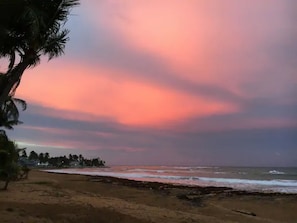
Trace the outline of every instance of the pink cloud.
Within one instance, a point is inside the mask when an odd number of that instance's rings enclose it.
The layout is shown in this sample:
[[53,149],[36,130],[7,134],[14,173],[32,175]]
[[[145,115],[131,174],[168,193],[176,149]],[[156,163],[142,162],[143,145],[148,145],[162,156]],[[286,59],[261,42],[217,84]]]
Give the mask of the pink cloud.
[[[106,3],[103,8],[109,12],[116,11],[120,16],[113,16],[108,22],[108,28],[113,30],[117,35],[122,37],[127,44],[162,58],[170,66],[181,74],[183,78],[199,83],[209,83],[226,87],[234,93],[243,97],[255,97],[260,94],[266,96],[277,95],[281,92],[275,92],[277,83],[279,91],[283,91],[287,82],[291,80],[289,68],[280,67],[277,61],[272,61],[269,49],[278,43],[274,41],[286,42],[290,33],[292,22],[291,18],[288,14],[288,4],[278,1],[265,1],[254,3],[255,2],[227,0],[223,2],[211,1],[204,2],[200,1],[188,1],[184,3],[174,0],[168,1],[141,1],[136,4],[132,1],[125,1],[125,3],[112,4]],[[245,83],[258,86],[266,80],[268,75],[273,85],[267,84],[249,92],[241,88]],[[271,68],[279,69],[279,73],[286,73],[286,75],[273,75],[268,73]]]
[[18,92],[19,96],[35,103],[61,110],[75,111],[116,120],[123,124],[142,125],[156,125],[193,116],[206,116],[214,114],[227,113],[238,111],[238,106],[232,104],[196,97],[161,86],[142,82],[125,79],[117,79],[113,76],[120,76],[120,74],[116,75],[108,75],[113,72],[126,72],[103,69],[93,68],[81,65],[69,64],[64,62],[62,67],[60,63],[42,65],[34,70],[29,70]]
[[[120,36],[122,42],[129,48],[144,52],[161,59],[164,66],[172,68],[175,72],[171,75],[180,75],[180,79],[202,84],[210,84],[230,91],[239,96],[244,100],[259,97],[275,97],[283,94],[293,78],[293,73],[297,70],[290,68],[286,69],[272,61],[265,49],[278,40],[286,41],[286,34],[290,27],[289,16],[286,16],[286,6],[275,0],[272,5],[265,2],[252,3],[247,1],[241,2],[230,0],[219,2],[188,1],[182,4],[177,0],[163,1],[140,1],[136,3],[131,0],[123,2],[105,2],[91,1],[81,6],[81,16],[88,21],[95,32],[89,35],[99,36],[103,28],[110,30],[113,35]],[[141,72],[131,75],[131,71],[101,65],[99,58],[97,64],[90,64],[88,60],[74,61],[67,57],[50,63],[42,63],[39,67],[26,71],[18,95],[26,100],[63,111],[63,114],[51,111],[51,116],[62,116],[66,118],[82,120],[107,119],[130,125],[141,125],[150,126],[165,125],[173,121],[178,121],[194,117],[205,117],[213,115],[238,113],[243,109],[240,105],[207,98],[203,96],[192,95],[160,84],[146,82],[140,78],[136,80],[130,76],[141,76]],[[276,74],[267,73],[278,70]],[[96,46],[97,42],[88,43]]]

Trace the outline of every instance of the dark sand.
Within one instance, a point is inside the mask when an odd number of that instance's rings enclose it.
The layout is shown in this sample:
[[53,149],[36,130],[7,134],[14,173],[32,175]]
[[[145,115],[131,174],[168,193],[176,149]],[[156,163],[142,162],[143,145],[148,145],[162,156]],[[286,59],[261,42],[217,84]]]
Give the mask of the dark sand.
[[30,172],[29,179],[10,183],[8,191],[0,191],[0,222],[20,223],[28,223],[41,222],[48,223],[53,222],[66,223],[70,222],[77,223],[105,223],[109,222],[140,223],[156,222],[161,223],[189,223],[193,222],[202,223],[232,222],[249,223],[277,223],[284,222],[297,223],[297,195],[250,193],[230,190],[229,188],[213,188],[185,187],[154,183],[138,183],[134,181],[124,180],[108,177],[92,177],[76,175],[54,174],[34,170]]

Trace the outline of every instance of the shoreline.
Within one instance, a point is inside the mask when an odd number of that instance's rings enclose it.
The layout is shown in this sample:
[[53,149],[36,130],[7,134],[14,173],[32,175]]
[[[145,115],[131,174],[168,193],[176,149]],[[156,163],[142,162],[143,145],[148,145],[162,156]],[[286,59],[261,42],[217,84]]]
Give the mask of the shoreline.
[[[208,190],[211,193],[212,190],[216,191],[224,191],[232,193],[252,195],[255,194],[266,196],[267,195],[296,195],[297,197],[297,193],[289,192],[285,192],[275,191],[267,189],[268,190],[260,189],[243,189],[230,186],[222,186],[214,185],[216,186],[208,185],[210,186],[205,185],[185,184],[182,183],[164,182],[155,181],[131,179],[122,177],[112,176],[103,176],[84,173],[78,173],[56,172],[51,170],[60,170],[58,169],[51,169],[45,170],[41,169],[41,170],[49,173],[60,174],[78,175],[87,176],[93,178],[98,178],[97,180],[105,183],[109,183],[109,181],[115,181],[123,185],[135,187],[146,187],[150,185],[155,188],[157,186],[165,187],[170,188],[199,189],[205,191],[206,194]],[[241,180],[250,180],[248,179],[238,179]]]
[[[165,183],[161,182],[145,181],[122,178],[109,176],[91,176],[85,175],[90,177],[89,181],[96,182],[119,184],[125,186],[133,187],[138,188],[147,188],[156,190],[177,189],[182,189],[195,190],[200,191],[200,193],[204,195],[214,193],[220,194],[221,193],[225,193],[237,195],[248,195],[271,196],[296,196],[297,199],[297,193],[286,193],[270,191],[243,190],[236,189],[236,188],[220,186],[207,186],[189,185],[174,183]],[[81,174],[76,174],[79,175]]]
[[287,223],[297,221],[297,214],[295,210],[297,199],[297,194],[263,193],[252,193],[244,191],[238,191],[224,187],[204,187],[175,185],[166,183],[144,182],[112,177],[89,176],[61,173],[50,173],[38,170],[32,170],[29,175],[29,179],[11,183],[7,191],[0,191],[0,214],[3,218],[3,222],[22,222],[26,223],[37,222],[49,223],[54,222],[101,222],[106,223],[113,222],[146,223],[150,222],[161,223],[165,222],[171,223],[186,222],[215,223],[219,222],[230,223],[240,222],[259,223],[277,223],[282,222]]

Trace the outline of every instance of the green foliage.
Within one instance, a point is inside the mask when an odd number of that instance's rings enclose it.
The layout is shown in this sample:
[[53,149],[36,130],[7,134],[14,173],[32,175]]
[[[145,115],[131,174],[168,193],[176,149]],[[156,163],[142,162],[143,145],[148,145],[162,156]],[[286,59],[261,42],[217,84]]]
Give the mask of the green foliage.
[[12,180],[16,180],[18,176],[20,169],[19,165],[14,161],[15,162],[12,162],[8,164],[3,168],[0,169],[0,180],[6,181],[9,180],[9,181]]
[[13,142],[9,140],[5,133],[5,131],[1,130],[0,133],[0,180],[5,181],[5,184],[4,189],[7,189],[8,183],[12,180],[17,179],[18,174],[20,170],[20,169],[17,163],[21,149],[18,149],[17,145]]

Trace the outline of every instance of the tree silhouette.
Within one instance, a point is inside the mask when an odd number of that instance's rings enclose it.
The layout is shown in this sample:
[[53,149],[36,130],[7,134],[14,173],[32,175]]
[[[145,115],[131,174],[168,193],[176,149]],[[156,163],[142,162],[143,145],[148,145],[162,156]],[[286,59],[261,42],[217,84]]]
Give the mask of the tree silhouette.
[[[13,141],[9,140],[4,130],[0,130],[0,180],[5,181],[4,189],[6,190],[10,181],[17,178],[20,169],[17,163],[20,151],[25,155],[25,150],[18,149],[17,145]],[[21,105],[22,109],[25,110],[26,108],[26,102],[20,99],[14,98],[10,96],[0,105],[0,126],[9,129],[13,129],[13,125],[16,125],[21,123],[19,120],[19,112],[17,104]]]
[[[4,73],[0,73],[0,126],[9,129],[13,129],[13,126],[21,123],[19,120],[19,112],[17,104],[21,104],[23,111],[27,108],[24,100],[14,98],[16,90],[20,83],[23,73],[27,68],[36,66],[40,61],[41,56],[48,56],[49,61],[50,60],[63,54],[66,42],[68,41],[68,36],[69,30],[63,28],[71,9],[75,6],[79,4],[79,0],[0,0],[0,58],[8,58],[8,64],[7,69]],[[5,131],[0,130],[0,179],[6,179],[5,189],[8,183],[14,176],[18,169],[17,162],[18,154],[19,150],[15,144],[7,138]],[[30,153],[30,159],[38,159],[38,154]]]
[[32,160],[38,160],[39,156],[38,155],[35,151],[31,151],[29,155],[29,159]]
[[26,150],[26,148],[24,148],[21,154],[21,157],[26,158],[28,158]]
[[44,155],[44,162],[48,162],[48,161],[50,157],[49,153],[47,151]]
[[44,154],[42,153],[41,152],[38,156],[38,158],[40,162],[41,163],[45,162],[44,159]]
[[40,61],[40,57],[45,54],[48,58],[50,60],[63,54],[66,42],[67,42],[69,30],[63,28],[71,9],[75,6],[79,4],[79,0],[2,0],[0,4],[0,57],[6,57],[9,61],[8,67],[6,72],[0,75],[0,105],[6,101],[8,97],[14,95],[17,88],[20,83],[22,75],[27,68],[36,66]]
[[19,121],[19,112],[18,105],[21,106],[21,109],[24,110],[27,108],[27,105],[25,101],[24,100],[15,98],[11,96],[8,96],[4,102],[5,103],[0,104],[0,127],[3,127],[9,129],[13,129],[13,125],[17,125],[22,123],[23,122]]
[[18,149],[17,145],[13,142],[9,140],[5,132],[6,131],[1,130],[0,133],[0,180],[5,181],[5,184],[3,189],[6,190],[10,181],[17,178],[19,170],[19,165],[18,167],[17,163],[21,149]]

